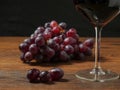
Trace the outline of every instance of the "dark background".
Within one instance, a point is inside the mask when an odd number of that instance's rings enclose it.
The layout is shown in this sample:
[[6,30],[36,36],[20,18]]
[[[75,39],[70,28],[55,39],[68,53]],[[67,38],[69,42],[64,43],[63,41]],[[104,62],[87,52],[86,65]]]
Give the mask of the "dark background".
[[[85,36],[89,37],[90,36],[94,36],[94,32],[93,28],[89,22],[80,15],[75,9],[73,5],[72,0],[0,0],[0,36],[28,36],[33,33],[36,28],[41,25],[44,25],[44,23],[53,20],[55,20],[59,22],[63,22],[63,21],[67,23],[69,28],[73,27],[79,30],[79,35],[81,36]],[[102,33],[102,36],[110,36],[119,37],[120,35],[120,16],[117,17],[117,18],[107,25],[104,29]]]

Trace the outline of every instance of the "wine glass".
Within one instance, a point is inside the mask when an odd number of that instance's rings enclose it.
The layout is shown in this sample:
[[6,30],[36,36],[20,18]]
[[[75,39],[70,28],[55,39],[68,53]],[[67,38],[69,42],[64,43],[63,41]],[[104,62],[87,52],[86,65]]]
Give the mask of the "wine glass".
[[101,36],[101,32],[103,27],[105,26],[115,18],[120,12],[120,0],[73,0],[74,5],[78,12],[79,10],[83,15],[84,16],[86,17],[93,26],[95,30],[95,63],[93,69],[90,69],[78,71],[75,75],[77,75],[75,76],[81,79],[92,81],[104,82],[105,81],[118,79],[119,77],[120,76],[116,73],[109,70],[103,69],[102,68],[100,64],[100,52]]

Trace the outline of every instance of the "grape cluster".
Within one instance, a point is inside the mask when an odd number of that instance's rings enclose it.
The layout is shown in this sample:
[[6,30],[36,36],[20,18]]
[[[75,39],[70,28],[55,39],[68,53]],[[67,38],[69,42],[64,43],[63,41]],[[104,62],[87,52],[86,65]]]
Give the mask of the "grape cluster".
[[43,26],[39,26],[30,37],[24,40],[19,46],[20,52],[21,50],[21,55],[20,57],[23,62],[28,63],[34,60],[38,63],[47,62],[52,62],[67,61],[73,59],[78,59],[80,60],[85,58],[85,56],[91,56],[92,54],[92,49],[94,44],[94,40],[91,38],[85,40],[84,42],[80,41],[80,36],[78,34],[76,29],[74,28],[67,29],[67,24],[64,22],[58,23],[57,21],[53,20],[53,21],[45,23],[45,25]]
[[41,71],[38,69],[35,68],[28,70],[27,75],[27,80],[28,78],[29,82],[34,83],[40,83],[41,82],[46,83],[54,81],[57,81],[61,79],[64,75],[64,71],[60,68],[53,68],[48,71],[44,70],[45,71]]

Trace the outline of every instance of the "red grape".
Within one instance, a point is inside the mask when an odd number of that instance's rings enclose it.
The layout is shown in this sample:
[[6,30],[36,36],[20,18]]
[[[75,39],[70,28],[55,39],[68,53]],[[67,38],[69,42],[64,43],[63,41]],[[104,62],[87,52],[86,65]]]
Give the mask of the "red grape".
[[64,71],[60,68],[54,68],[50,70],[49,71],[50,75],[53,81],[56,81],[61,79],[64,75]]
[[68,54],[64,51],[61,51],[59,55],[60,62],[61,61],[68,61],[70,58]]
[[60,44],[62,42],[62,38],[58,37],[60,36],[55,36],[53,39],[56,43]]
[[52,81],[52,79],[50,73],[47,71],[41,71],[39,75],[40,79],[40,81],[45,83],[51,81]]
[[56,51],[60,50],[60,45],[53,40],[54,39],[49,39],[47,42],[47,44],[48,46]]
[[67,25],[65,22],[63,22],[59,23],[59,26],[63,28],[61,29],[66,29]]
[[53,39],[49,39],[47,42],[47,44],[49,47],[53,47],[56,43]]
[[37,54],[38,52],[38,48],[36,44],[31,44],[29,47],[29,51],[33,54]]
[[25,53],[24,57],[26,61],[30,61],[34,58],[33,57],[32,53],[28,51],[28,52]]
[[80,44],[79,47],[79,51],[83,53],[86,52],[88,47],[82,44]]
[[52,37],[52,33],[48,31],[46,31],[43,33],[43,37],[44,37],[46,41]]
[[20,58],[24,63],[25,61],[24,55],[25,55],[23,52],[20,56]]
[[58,23],[54,20],[50,22],[50,25],[53,29],[53,27],[58,26]]
[[87,46],[92,49],[94,45],[94,40],[91,38],[86,40],[82,43],[86,46]]
[[37,69],[33,68],[33,69],[28,70],[27,75],[27,79],[32,83],[36,83],[40,82],[40,76],[39,78],[40,71]]
[[61,31],[60,27],[56,26],[54,28],[53,26],[52,33],[55,35],[59,35],[60,33],[60,29]]
[[37,35],[33,34],[32,33],[30,37],[31,43],[32,44],[36,43],[35,42],[35,38],[36,40]]
[[64,49],[68,54],[73,54],[74,52],[74,48],[70,45],[66,45]]
[[29,45],[26,43],[21,43],[19,46],[20,51],[23,51],[21,52],[26,53],[29,49]]
[[55,55],[55,51],[51,48],[50,47],[46,47],[46,49],[44,51],[47,57],[51,58]]
[[45,45],[45,41],[43,37],[38,37],[35,39],[35,43],[39,46],[44,46]]
[[34,34],[37,35],[44,32],[45,31],[44,27],[41,27],[41,26],[36,29],[38,30],[35,30]]
[[31,40],[32,39],[28,38],[24,40],[24,43],[27,43],[29,46],[31,44]]
[[84,52],[85,55],[90,56],[92,55],[92,49],[88,47],[86,51],[87,52]]
[[68,38],[65,38],[63,43],[66,45],[72,45],[76,44],[76,40],[75,39],[71,37],[66,37]]
[[77,31],[75,30],[77,29],[72,28],[70,29],[68,29],[70,30],[66,32],[66,36],[69,37],[74,37]]

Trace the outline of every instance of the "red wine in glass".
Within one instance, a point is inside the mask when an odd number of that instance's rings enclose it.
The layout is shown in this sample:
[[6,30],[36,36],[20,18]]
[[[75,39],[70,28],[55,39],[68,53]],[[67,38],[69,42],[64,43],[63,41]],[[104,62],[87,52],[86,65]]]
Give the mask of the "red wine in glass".
[[79,11],[87,20],[88,18],[88,20],[93,26],[95,30],[95,42],[96,40],[95,47],[95,63],[93,69],[90,69],[79,71],[76,73],[76,76],[81,79],[92,81],[97,81],[102,82],[110,80],[118,79],[119,77],[120,76],[116,73],[109,70],[103,69],[102,68],[100,64],[100,48],[101,38],[101,34],[102,28],[108,24],[110,22],[117,16],[119,15],[120,11],[120,0],[73,0],[74,5],[77,11]]

